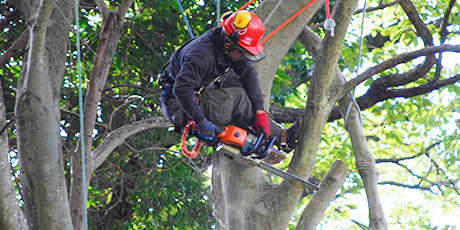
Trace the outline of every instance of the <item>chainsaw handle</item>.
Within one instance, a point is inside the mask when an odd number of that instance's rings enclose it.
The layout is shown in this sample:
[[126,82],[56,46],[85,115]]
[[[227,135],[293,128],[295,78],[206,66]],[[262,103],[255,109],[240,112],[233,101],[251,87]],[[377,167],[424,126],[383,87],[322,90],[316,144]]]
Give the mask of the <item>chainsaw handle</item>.
[[265,150],[263,154],[263,157],[267,156],[271,150],[272,147],[273,149],[273,145],[276,139],[276,136],[274,136],[270,141],[268,145],[267,145]]
[[198,138],[204,141],[206,141],[213,142],[214,140],[214,138],[210,136],[206,136],[201,134],[199,131],[200,130],[195,130],[194,132],[193,130],[193,135],[194,135]]
[[246,156],[251,155],[253,153],[257,150],[258,150],[259,147],[262,141],[265,137],[265,132],[261,132],[261,133],[258,137],[255,143],[254,144],[253,148],[248,152],[245,154],[242,155]]

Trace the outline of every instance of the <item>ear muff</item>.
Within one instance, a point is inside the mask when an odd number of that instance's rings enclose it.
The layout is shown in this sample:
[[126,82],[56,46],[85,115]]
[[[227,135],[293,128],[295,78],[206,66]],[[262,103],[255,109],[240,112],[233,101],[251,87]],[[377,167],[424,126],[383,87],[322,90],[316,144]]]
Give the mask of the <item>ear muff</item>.
[[225,12],[223,15],[222,13],[221,20],[222,21],[230,17],[233,13],[233,11],[229,11]]
[[237,13],[234,19],[234,24],[236,28],[240,29],[244,29],[248,26],[251,21],[252,17],[249,11],[241,11]]
[[[233,20],[233,25],[236,30],[228,35],[228,37],[232,42],[237,43],[238,43],[240,38],[239,31],[240,30],[244,29],[248,26],[251,21],[252,17],[250,13],[247,11],[239,11],[241,12],[237,12]],[[233,13],[234,12],[227,12],[222,15],[222,20],[224,20],[230,17]]]

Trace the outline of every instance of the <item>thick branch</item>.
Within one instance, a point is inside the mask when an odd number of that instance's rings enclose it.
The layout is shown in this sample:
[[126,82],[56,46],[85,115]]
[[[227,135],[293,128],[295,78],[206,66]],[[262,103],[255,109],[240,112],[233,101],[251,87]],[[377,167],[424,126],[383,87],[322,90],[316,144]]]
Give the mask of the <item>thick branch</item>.
[[431,55],[431,54],[443,52],[460,52],[460,45],[443,45],[441,46],[432,46],[424,48],[420,50],[410,52],[401,54],[391,59],[385,61],[367,70],[359,76],[348,82],[344,86],[344,90],[347,92],[351,91],[354,88],[359,84],[379,73],[394,67],[399,64],[407,62],[421,56]]
[[108,17],[110,12],[107,7],[107,6],[104,1],[105,0],[95,0],[96,3],[99,10],[102,15],[104,20]]
[[[448,24],[449,17],[452,9],[455,3],[455,0],[451,0],[448,7],[445,11],[445,12],[444,16],[440,25],[440,44],[443,45],[449,33],[447,29],[446,28]],[[441,75],[442,68],[442,61],[441,63],[442,57],[442,53],[440,53],[436,63],[437,67],[434,78],[434,80],[439,80]]]
[[120,26],[122,22],[123,24],[123,20],[125,17],[125,15],[128,11],[132,4],[133,4],[134,0],[124,0],[118,8],[117,11],[117,17],[118,15]]
[[300,218],[296,229],[303,230],[312,230],[316,229],[317,224],[320,222],[321,218],[329,204],[335,197],[336,193],[343,183],[346,178],[348,174],[347,166],[344,162],[336,160],[326,174],[322,180],[320,184],[320,190],[313,194],[313,195],[307,206],[303,212]]
[[[90,82],[86,94],[85,102],[84,129],[84,134],[80,138],[84,139],[85,145],[84,147],[86,160],[90,163],[86,169],[86,187],[90,182],[92,173],[95,169],[95,165],[92,148],[93,140],[92,135],[96,120],[98,104],[101,98],[102,91],[107,79],[109,71],[121,37],[123,33],[123,26],[124,16],[118,17],[120,13],[126,12],[129,7],[125,4],[132,4],[132,0],[123,1],[121,8],[118,8],[118,12],[109,11],[104,1],[96,0],[97,5],[103,16],[103,27],[98,46],[93,68],[89,78]],[[84,227],[83,216],[83,211],[81,205],[82,201],[82,189],[81,184],[82,179],[81,170],[81,159],[78,153],[82,149],[78,149],[76,154],[71,155],[72,165],[71,190],[72,220],[75,229],[81,229]],[[107,155],[102,155],[105,157],[98,157],[98,164],[102,163]]]
[[112,23],[113,25],[115,20],[115,15],[112,11],[107,19],[104,23],[104,27],[100,38],[97,50],[97,54],[94,63],[94,65],[89,77],[90,82],[86,94],[85,103],[84,128],[85,126],[84,133],[85,149],[86,154],[90,154],[93,142],[92,137],[92,130],[94,129],[96,120],[98,103],[100,101],[101,95],[102,90],[108,75],[109,68],[112,58],[107,56],[111,33],[113,29]]
[[4,53],[0,55],[0,66],[4,66],[10,59],[12,57],[17,54],[18,51],[26,46],[29,39],[29,31],[27,28],[20,36],[17,40],[13,42],[13,43]]
[[[356,159],[357,168],[363,180],[365,186],[368,199],[370,224],[369,225],[369,229],[387,229],[387,224],[383,210],[380,204],[380,200],[377,187],[377,171],[375,165],[375,160],[366,143],[366,138],[363,133],[362,126],[358,111],[352,106],[347,125],[347,129],[350,134],[353,148]],[[321,39],[311,29],[307,28],[304,31],[303,35],[305,35],[306,41],[301,43],[304,45],[314,58],[318,55],[318,50],[320,50],[318,43]],[[335,66],[335,84],[340,85],[345,83],[345,80],[341,74],[340,70]],[[350,96],[345,96],[340,99],[339,104],[344,112],[350,102]]]
[[431,33],[422,20],[421,21],[420,15],[416,8],[410,0],[400,0],[400,4],[406,13],[409,18],[409,19],[416,29],[417,33],[422,39],[424,42],[426,46],[433,46],[433,39]]
[[163,117],[155,117],[148,119],[144,120],[127,125],[121,127],[109,133],[102,143],[99,144],[97,148],[93,152],[93,156],[90,160],[90,168],[88,173],[91,174],[94,170],[98,168],[112,151],[117,147],[122,144],[129,137],[143,131],[151,129],[164,129],[173,125]]
[[[397,0],[389,3],[384,4],[380,4],[376,7],[370,7],[366,9],[366,12],[370,12],[383,9],[387,7],[395,5],[400,3],[401,0]],[[364,9],[359,9],[355,11],[354,14],[358,14],[362,12],[363,10]]]
[[456,1],[457,0],[451,0],[448,7],[445,11],[442,22],[440,26],[441,28],[440,32],[441,38],[441,44],[443,44],[448,34],[448,32],[446,28],[449,24],[449,18],[452,11],[452,9]]
[[460,80],[460,74],[453,77],[445,80],[434,82],[430,82],[417,87],[406,89],[385,89],[370,91],[357,99],[358,104],[359,104],[361,109],[365,109],[369,108],[378,102],[383,101],[389,99],[400,97],[408,98],[425,94],[432,91],[439,89],[445,86],[454,84]]
[[[387,91],[387,88],[381,88],[373,87],[374,92],[370,90],[364,95],[356,100],[363,111],[376,103],[383,100],[393,98],[397,96],[415,96],[430,92],[441,87],[458,82],[458,76],[455,77],[445,80],[437,82],[431,82],[415,88]],[[444,45],[443,46],[429,47],[417,51],[401,54],[395,57],[369,69],[354,79],[345,84],[346,92],[352,89],[362,82],[366,80],[374,75],[394,67],[399,64],[412,60],[421,56],[428,55],[438,52],[460,52],[460,46]],[[270,110],[276,121],[281,122],[292,122],[299,116],[303,114],[302,109],[279,108],[271,105]],[[308,26],[302,33],[298,40],[309,52],[314,58],[318,55],[320,48],[314,40],[319,39],[309,35],[314,34]],[[342,117],[339,110],[339,107],[334,107],[329,118],[329,121],[333,121]],[[395,80],[385,83],[387,85],[401,85],[401,82],[396,82]],[[400,81],[406,81],[406,78],[400,77]]]
[[[9,147],[8,136],[8,132],[3,132],[3,130],[0,134],[0,205],[0,229],[18,229],[23,230],[28,229],[27,223],[18,201],[17,198],[14,187],[15,187],[11,178],[12,176],[11,171],[11,164],[8,158]],[[7,127],[5,112],[6,109],[3,98],[3,92],[0,87],[0,127]]]

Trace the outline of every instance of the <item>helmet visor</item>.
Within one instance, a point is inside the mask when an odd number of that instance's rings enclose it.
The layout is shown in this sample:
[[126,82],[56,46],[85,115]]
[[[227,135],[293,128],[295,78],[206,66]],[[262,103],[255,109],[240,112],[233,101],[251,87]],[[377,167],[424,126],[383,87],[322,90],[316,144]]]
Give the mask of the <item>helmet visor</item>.
[[254,62],[257,62],[262,60],[266,57],[265,52],[262,51],[261,53],[255,55],[248,52],[244,53],[246,57],[250,60]]
[[239,45],[240,44],[236,44],[232,43],[234,44],[233,46],[234,48],[232,49],[236,49],[243,54],[250,60],[254,62],[257,62],[262,60],[266,57],[265,52],[262,51],[257,54],[253,54],[249,52],[249,51]]

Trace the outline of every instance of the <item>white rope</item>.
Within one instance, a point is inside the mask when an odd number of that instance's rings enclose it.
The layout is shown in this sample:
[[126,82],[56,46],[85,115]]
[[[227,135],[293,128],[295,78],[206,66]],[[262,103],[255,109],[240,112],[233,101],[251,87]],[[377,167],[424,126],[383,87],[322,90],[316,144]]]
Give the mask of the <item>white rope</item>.
[[80,32],[79,19],[79,0],[74,0],[75,6],[75,12],[76,34],[77,61],[78,79],[78,87],[79,105],[80,133],[81,153],[81,157],[82,189],[82,207],[84,211],[83,219],[85,226],[85,230],[89,229],[88,228],[87,213],[86,203],[87,205],[87,199],[86,176],[86,166],[84,136],[84,132],[83,109],[83,98],[82,94],[81,65],[81,58],[80,39],[80,35],[79,30]]
[[[354,95],[355,91],[355,87],[349,94],[351,100],[348,106],[344,117],[345,127],[348,130],[347,125],[350,111],[351,111],[352,106],[353,104],[356,108],[358,112],[360,121],[362,125],[362,121],[361,112],[359,105],[356,101]],[[364,25],[366,9],[366,4],[367,0],[365,0],[363,9],[362,13],[361,32],[359,44],[358,62],[357,63],[356,73],[358,76],[361,63],[362,49],[363,39],[364,29]]]

